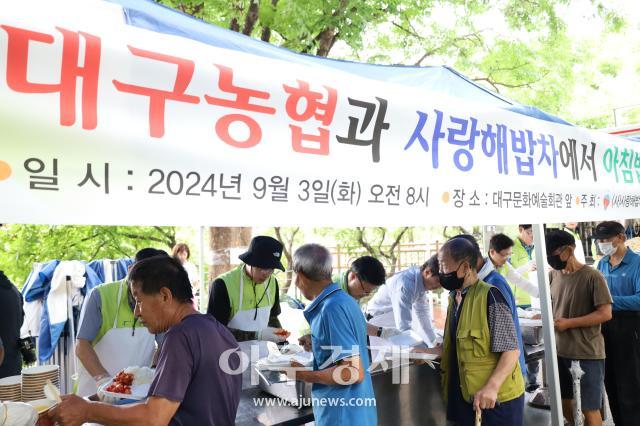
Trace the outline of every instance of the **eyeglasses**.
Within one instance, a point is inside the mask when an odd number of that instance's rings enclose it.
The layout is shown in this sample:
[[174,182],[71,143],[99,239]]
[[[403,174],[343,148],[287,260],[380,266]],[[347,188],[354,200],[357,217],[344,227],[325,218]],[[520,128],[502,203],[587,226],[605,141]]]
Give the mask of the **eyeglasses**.
[[369,291],[365,289],[363,282],[359,276],[357,274],[356,277],[361,287],[362,291],[365,296],[371,295],[375,290],[376,289],[373,289]]

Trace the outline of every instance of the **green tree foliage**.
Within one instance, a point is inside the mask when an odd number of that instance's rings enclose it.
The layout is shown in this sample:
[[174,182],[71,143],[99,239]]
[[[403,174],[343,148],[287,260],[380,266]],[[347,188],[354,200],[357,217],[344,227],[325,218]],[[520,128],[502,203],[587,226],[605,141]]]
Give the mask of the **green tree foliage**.
[[88,261],[107,258],[114,259],[133,256],[137,250],[146,247],[153,247],[167,250],[175,244],[175,227],[135,227],[113,226],[54,226],[32,225],[5,225],[0,228],[0,268],[18,287],[22,286],[35,262],[46,262],[52,260],[77,260]]
[[167,5],[215,24],[303,53],[382,64],[427,65],[448,65],[462,72],[480,84],[522,103],[536,106],[548,112],[576,121],[568,107],[578,84],[589,86],[591,73],[586,68],[583,76],[577,75],[575,65],[589,62],[595,53],[590,47],[569,37],[565,17],[575,8],[583,13],[591,13],[610,32],[619,31],[625,25],[622,16],[607,3],[595,0],[580,3],[570,0],[495,0],[333,0],[158,0]]
[[160,2],[183,12],[220,26],[282,46],[298,52],[326,57],[336,41],[340,40],[355,48],[360,48],[364,32],[373,25],[384,22],[391,15],[397,15],[406,2],[401,0],[362,0],[356,1],[340,0],[199,0],[162,0]]

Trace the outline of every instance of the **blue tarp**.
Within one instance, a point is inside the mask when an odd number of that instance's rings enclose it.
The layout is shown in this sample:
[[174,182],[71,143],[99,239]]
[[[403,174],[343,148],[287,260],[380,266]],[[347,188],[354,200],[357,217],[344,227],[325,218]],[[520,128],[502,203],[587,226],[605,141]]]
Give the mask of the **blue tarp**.
[[[26,281],[22,291],[24,299],[28,302],[43,299],[43,308],[40,320],[40,331],[38,339],[39,357],[39,362],[46,362],[52,357],[59,340],[65,328],[66,320],[60,323],[52,324],[50,320],[49,306],[47,300],[51,287],[51,283],[54,273],[61,261],[54,260],[44,264],[40,270],[33,269]],[[103,260],[97,260],[89,263],[83,262],[85,266],[85,285],[80,291],[85,295],[92,289],[105,282],[110,282],[112,277],[104,277]],[[127,276],[128,268],[133,262],[132,258],[118,259],[114,267],[114,279],[119,280]],[[62,306],[56,305],[60,310],[67,310],[66,304]]]
[[429,67],[376,65],[331,59],[297,53],[205,22],[149,0],[107,0],[123,7],[125,20],[127,24],[153,31],[188,38],[214,46],[239,51],[270,58],[317,67],[328,67],[372,79],[423,88],[435,93],[441,93],[454,97],[502,108],[539,119],[564,124],[571,124],[559,118],[546,113],[534,107],[523,105],[508,99],[477,84],[458,72],[446,66],[433,66]]

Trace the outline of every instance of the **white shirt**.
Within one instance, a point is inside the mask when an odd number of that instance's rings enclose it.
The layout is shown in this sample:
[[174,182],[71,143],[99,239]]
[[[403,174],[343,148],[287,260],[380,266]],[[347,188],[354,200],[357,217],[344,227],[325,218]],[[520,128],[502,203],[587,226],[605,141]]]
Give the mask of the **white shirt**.
[[[507,261],[505,264],[505,271],[506,273],[504,277],[509,283],[523,290],[533,297],[538,298],[539,296],[539,289],[537,283],[533,283],[525,278]],[[479,280],[484,280],[495,268],[495,267],[489,257],[484,257],[484,265],[478,273]]]
[[[535,279],[535,283],[532,282],[531,277],[536,277],[537,271],[532,271],[529,275],[530,279],[524,278],[508,261],[505,268],[506,272],[505,278],[508,282],[523,290],[533,297],[538,298],[539,296],[539,289],[537,283],[537,279]],[[488,263],[491,263],[490,259]]]
[[191,284],[194,285],[198,283],[199,281],[199,276],[197,268],[194,264],[188,261],[186,261],[183,265],[183,266],[187,273]]
[[436,335],[432,325],[430,307],[427,298],[420,267],[415,266],[394,275],[381,286],[367,306],[367,312],[374,317],[393,311],[396,329],[403,331],[413,329],[420,332],[428,345],[435,343]]

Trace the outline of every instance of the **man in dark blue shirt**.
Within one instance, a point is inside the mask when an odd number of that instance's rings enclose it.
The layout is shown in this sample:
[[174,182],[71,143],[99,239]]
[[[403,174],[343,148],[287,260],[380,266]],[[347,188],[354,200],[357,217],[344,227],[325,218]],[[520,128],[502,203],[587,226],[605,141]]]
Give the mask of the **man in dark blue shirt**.
[[0,348],[3,348],[4,355],[4,359],[0,364],[0,378],[16,375],[20,374],[22,366],[22,357],[19,348],[20,329],[23,323],[24,316],[22,296],[18,290],[4,274],[1,270],[0,273]]

